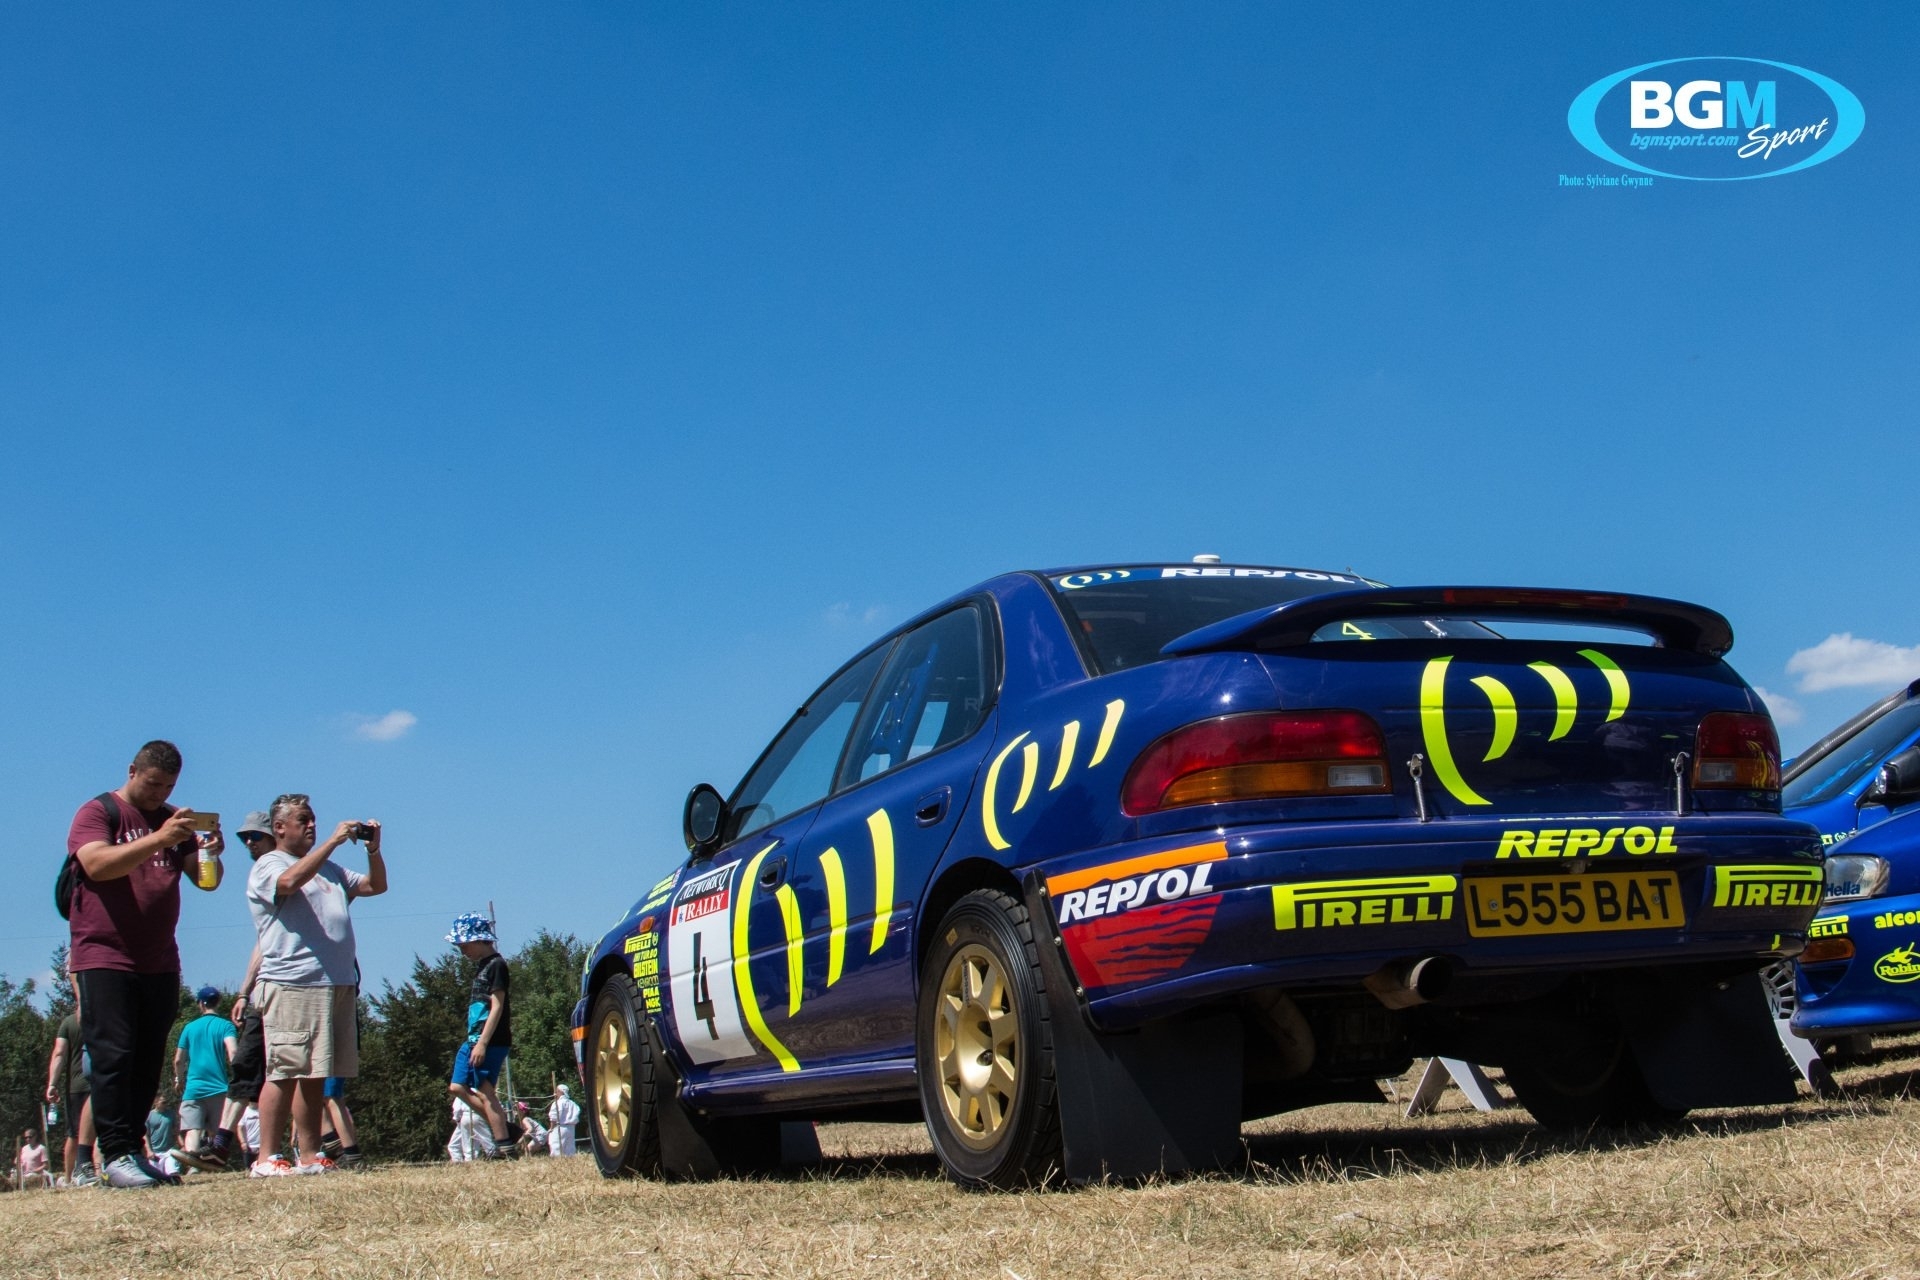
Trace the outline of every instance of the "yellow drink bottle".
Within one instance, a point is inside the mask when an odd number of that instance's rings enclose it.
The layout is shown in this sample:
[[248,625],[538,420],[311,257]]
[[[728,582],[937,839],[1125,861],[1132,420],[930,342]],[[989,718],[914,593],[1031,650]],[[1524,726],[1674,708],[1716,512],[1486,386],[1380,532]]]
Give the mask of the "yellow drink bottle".
[[222,876],[222,868],[218,854],[202,848],[199,854],[199,861],[196,878],[196,883],[199,888],[205,890],[213,890],[220,884]]

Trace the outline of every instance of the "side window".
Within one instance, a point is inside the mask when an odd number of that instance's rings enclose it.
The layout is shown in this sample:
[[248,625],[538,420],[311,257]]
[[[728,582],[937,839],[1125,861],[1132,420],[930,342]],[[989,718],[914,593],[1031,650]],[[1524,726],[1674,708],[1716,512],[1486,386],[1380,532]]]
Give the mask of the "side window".
[[889,650],[883,645],[836,677],[797,713],[740,787],[730,805],[728,840],[745,836],[827,797],[841,753],[864,697]]
[[846,786],[878,775],[966,737],[981,721],[988,694],[985,628],[980,610],[970,604],[947,613],[907,633],[896,646],[859,721],[839,786]]

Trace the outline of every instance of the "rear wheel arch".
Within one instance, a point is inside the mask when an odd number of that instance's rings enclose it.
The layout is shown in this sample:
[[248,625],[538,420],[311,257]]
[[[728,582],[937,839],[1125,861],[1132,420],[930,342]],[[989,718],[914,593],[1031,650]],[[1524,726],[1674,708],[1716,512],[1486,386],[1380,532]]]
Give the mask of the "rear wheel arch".
[[999,890],[1017,899],[1023,897],[1019,882],[1007,868],[986,858],[967,858],[941,871],[930,887],[916,913],[913,964],[916,988],[934,938],[947,914],[966,894],[983,889]]

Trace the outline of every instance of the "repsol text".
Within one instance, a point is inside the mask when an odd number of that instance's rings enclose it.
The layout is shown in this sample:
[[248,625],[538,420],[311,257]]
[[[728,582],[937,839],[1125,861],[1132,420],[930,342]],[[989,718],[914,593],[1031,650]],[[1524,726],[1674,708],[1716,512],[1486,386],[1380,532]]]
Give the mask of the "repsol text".
[[1557,858],[1600,857],[1619,850],[1631,855],[1672,854],[1679,852],[1674,841],[1674,827],[1618,826],[1609,828],[1553,827],[1508,830],[1503,835],[1495,858]]

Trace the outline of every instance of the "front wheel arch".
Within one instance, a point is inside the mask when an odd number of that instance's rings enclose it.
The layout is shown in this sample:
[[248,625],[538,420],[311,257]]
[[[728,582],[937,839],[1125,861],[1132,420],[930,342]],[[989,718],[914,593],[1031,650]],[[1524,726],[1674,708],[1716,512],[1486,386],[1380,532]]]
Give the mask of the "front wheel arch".
[[658,1111],[659,1071],[653,1055],[652,1035],[637,986],[622,972],[607,978],[590,1004],[583,1047],[583,1088],[587,1126],[595,1160],[604,1177],[660,1176],[662,1168]]

